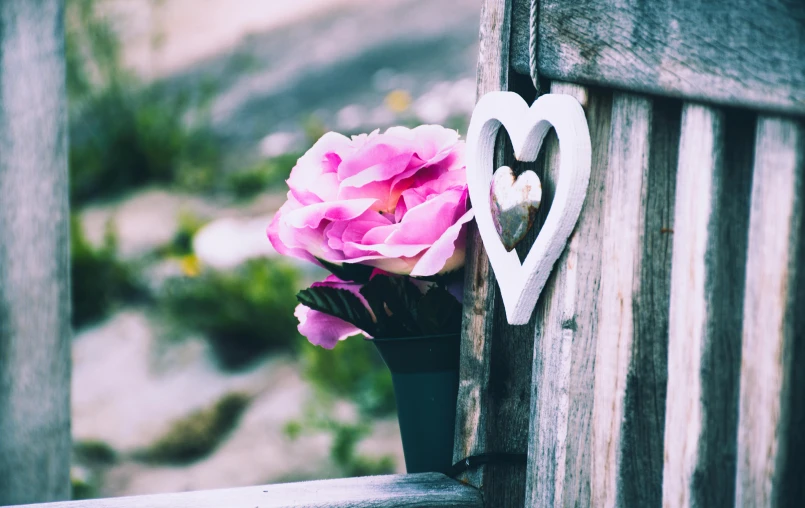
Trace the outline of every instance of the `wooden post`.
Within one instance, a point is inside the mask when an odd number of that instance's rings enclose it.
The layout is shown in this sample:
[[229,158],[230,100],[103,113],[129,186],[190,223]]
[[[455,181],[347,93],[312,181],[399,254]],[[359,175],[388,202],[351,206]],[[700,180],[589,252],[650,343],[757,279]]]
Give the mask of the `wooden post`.
[[[454,458],[456,462],[470,456],[487,453],[527,453],[529,427],[529,405],[533,342],[534,318],[525,326],[508,326],[495,279],[478,233],[472,223],[468,237],[461,356],[461,375],[457,408]],[[511,0],[485,0],[482,8],[478,73],[478,98],[491,91],[519,89],[518,85],[509,83],[509,56]],[[483,491],[485,506],[506,507],[520,507],[524,504],[526,464],[487,464],[465,473],[462,479]],[[494,162],[498,165],[506,163],[517,171],[521,166],[513,164],[513,153],[507,136],[500,130]],[[531,235],[522,242],[524,248],[528,248],[536,236]]]
[[70,425],[69,216],[67,193],[67,123],[64,52],[63,1],[59,0],[3,0],[0,4],[0,505],[66,499],[70,493],[69,471],[71,446]]

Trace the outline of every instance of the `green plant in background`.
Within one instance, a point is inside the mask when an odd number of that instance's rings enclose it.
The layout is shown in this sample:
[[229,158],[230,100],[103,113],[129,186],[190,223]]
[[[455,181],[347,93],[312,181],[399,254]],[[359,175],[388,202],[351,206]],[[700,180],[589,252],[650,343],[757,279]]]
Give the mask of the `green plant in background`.
[[79,327],[105,317],[115,304],[140,298],[144,293],[131,268],[126,264],[118,260],[116,235],[111,227],[107,227],[103,246],[97,248],[91,245],[84,235],[78,216],[71,216],[71,240],[72,320],[74,326]]
[[72,106],[76,106],[97,89],[112,86],[123,78],[129,78],[120,65],[120,42],[109,23],[98,12],[98,0],[67,0],[65,6],[65,48],[67,93]]
[[353,425],[334,422],[331,428],[333,435],[333,443],[331,449],[331,457],[336,464],[341,467],[347,476],[351,477],[389,474],[394,472],[394,458],[388,455],[377,458],[371,458],[357,453],[356,448],[359,442],[370,433],[370,427],[366,424]]
[[88,479],[82,478],[71,473],[71,500],[81,500],[97,498],[98,496],[97,487]]
[[117,462],[118,458],[118,454],[108,443],[97,440],[86,440],[82,441],[77,441],[73,443],[73,450],[74,462],[80,462],[81,464],[93,466],[108,466]]
[[121,66],[120,42],[107,20],[99,14],[99,0],[68,0],[65,11],[67,76],[68,95],[70,99],[70,187],[72,200],[79,203],[116,193],[151,182],[174,183],[185,189],[196,191],[210,190],[216,183],[220,158],[219,143],[209,126],[206,107],[212,92],[208,86],[199,86],[197,90],[178,92],[158,84],[145,86]]
[[[343,341],[334,349],[328,350],[306,343],[302,347],[302,359],[305,376],[317,390],[317,395],[302,421],[291,421],[286,424],[285,433],[290,439],[295,439],[306,430],[324,430],[332,434],[333,440],[330,453],[333,461],[347,476],[361,476],[393,473],[395,469],[394,459],[390,456],[371,458],[357,453],[356,446],[370,433],[373,418],[393,415],[396,408],[391,375],[373,345],[359,335]],[[346,398],[355,402],[359,410],[358,423],[340,422],[331,416],[331,405],[338,398]]]
[[235,427],[251,400],[250,396],[240,393],[232,393],[224,396],[211,407],[199,410],[174,423],[172,427],[167,433],[146,449],[136,454],[136,458],[148,462],[174,464],[184,464],[201,459],[213,452]]
[[203,270],[197,277],[173,279],[167,282],[161,299],[164,308],[174,321],[197,330],[209,339],[222,366],[226,368],[238,368],[246,365],[270,350],[291,349],[299,340],[294,312],[296,303],[293,297],[299,286],[297,270],[284,262],[264,259],[254,259],[230,271]]
[[[371,433],[371,422],[364,418],[355,423],[347,423],[334,419],[326,412],[322,414],[320,406],[316,414],[309,412],[303,422],[297,421],[287,422],[284,431],[288,439],[295,440],[305,431],[325,431],[331,434],[333,439],[330,450],[330,456],[333,462],[342,472],[344,476],[351,477],[389,474],[395,472],[395,462],[393,456],[387,455],[376,457],[369,457],[357,452],[357,445]],[[321,407],[328,407],[325,402]]]
[[302,347],[302,357],[305,375],[318,390],[340,397],[347,398],[355,402],[363,413],[370,416],[384,416],[393,414],[396,408],[391,376],[381,357],[372,344],[358,335],[343,341],[334,349],[328,350],[305,342]]
[[104,90],[90,99],[81,114],[74,115],[71,119],[70,137],[71,197],[79,203],[101,196],[110,195],[151,182],[174,183],[185,189],[196,191],[210,190],[214,185],[220,158],[218,143],[211,131],[204,126],[187,127],[183,119],[187,106],[184,98],[162,95],[158,86],[145,90],[115,87]]
[[227,189],[238,199],[248,199],[269,188],[276,187],[285,182],[302,153],[293,152],[258,162],[244,170],[233,172],[228,175],[226,185]]
[[173,237],[169,243],[157,249],[156,254],[163,257],[181,257],[188,256],[193,254],[193,239],[195,235],[207,222],[207,221],[187,211],[181,211],[178,216],[178,227]]

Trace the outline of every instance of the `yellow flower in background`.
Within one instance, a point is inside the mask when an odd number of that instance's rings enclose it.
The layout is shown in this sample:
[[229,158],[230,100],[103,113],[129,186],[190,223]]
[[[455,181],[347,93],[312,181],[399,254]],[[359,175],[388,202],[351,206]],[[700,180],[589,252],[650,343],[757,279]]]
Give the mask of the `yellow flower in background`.
[[201,270],[201,265],[199,259],[194,254],[190,254],[184,256],[179,259],[180,267],[184,275],[190,277],[195,277],[199,275]]
[[412,98],[409,92],[405,90],[398,89],[390,92],[385,99],[385,103],[389,110],[397,114],[404,112],[411,106]]

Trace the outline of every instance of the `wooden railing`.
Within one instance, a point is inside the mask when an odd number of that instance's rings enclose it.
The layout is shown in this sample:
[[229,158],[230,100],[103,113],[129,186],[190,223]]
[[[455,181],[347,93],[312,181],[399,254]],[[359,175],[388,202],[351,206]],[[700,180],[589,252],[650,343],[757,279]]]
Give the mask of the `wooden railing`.
[[482,508],[483,504],[479,491],[440,474],[434,473],[397,475],[315,481],[252,487],[116,498],[17,506],[17,508],[246,508],[354,508],[386,508],[403,506],[409,508],[425,507],[440,508]]

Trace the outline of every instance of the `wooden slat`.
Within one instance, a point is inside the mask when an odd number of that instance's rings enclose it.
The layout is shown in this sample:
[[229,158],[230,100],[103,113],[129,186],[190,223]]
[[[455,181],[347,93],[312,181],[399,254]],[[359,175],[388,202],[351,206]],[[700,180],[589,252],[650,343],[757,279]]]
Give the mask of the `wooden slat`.
[[735,448],[743,284],[745,268],[754,119],[749,115],[732,112],[727,114],[702,105],[686,104],[683,111],[677,185],[670,313],[668,375],[663,492],[663,506],[685,507],[689,506],[728,507],[734,505]]
[[661,499],[662,467],[662,443],[665,404],[670,253],[676,159],[678,140],[679,110],[673,103],[655,102],[638,96],[616,93],[613,98],[612,119],[601,254],[602,273],[598,301],[593,428],[592,506],[657,506]]
[[[531,351],[533,347],[533,317],[529,326],[513,327],[508,325],[496,283],[477,231],[471,226],[469,230],[466,270],[459,393],[458,397],[454,457],[456,462],[470,456],[486,453],[504,452],[525,454],[527,446],[531,368]],[[508,55],[510,0],[486,0],[483,7],[478,75],[478,96],[493,90],[522,90],[522,84],[508,82]],[[522,506],[525,492],[525,464],[496,463],[481,466],[462,475],[462,480],[480,488],[488,506]],[[502,131],[498,138],[495,157],[495,164],[511,163],[513,155],[507,136]],[[526,92],[530,85],[524,80]],[[516,171],[520,166],[510,164]]]
[[[587,196],[575,230],[568,240],[568,246],[558,261],[537,306],[537,325],[534,343],[528,469],[527,475],[526,506],[584,506],[590,504],[590,479],[592,442],[590,437],[593,403],[596,310],[601,267],[602,222],[610,129],[611,95],[600,91],[592,91],[577,85],[554,82],[550,92],[575,96],[585,108],[592,142],[592,167]],[[560,155],[555,136],[546,141],[546,168],[542,179],[544,188],[553,188],[558,177]]]
[[70,424],[70,346],[69,237],[66,134],[67,112],[65,80],[63,14],[61,0],[5,0],[0,3],[0,504],[67,499],[70,493],[69,472],[71,447]]
[[805,128],[793,121],[774,118],[762,118],[758,121],[751,203],[744,303],[738,444],[738,469],[736,491],[736,506],[801,506],[805,495],[805,440],[802,436],[805,428],[805,310],[805,230],[803,223],[805,200]]
[[[466,254],[459,392],[457,405],[454,456],[455,462],[487,450],[487,437],[489,433],[489,423],[486,417],[490,403],[489,384],[493,321],[491,317],[494,310],[496,288],[490,265],[474,222],[468,225]],[[477,97],[489,92],[508,89],[508,64],[510,0],[484,0],[481,13],[480,39],[477,78]],[[461,475],[463,480],[477,487],[483,484],[484,467]]]
[[394,475],[305,482],[241,488],[129,497],[31,505],[24,505],[29,508],[201,508],[288,508],[295,507],[318,508],[348,508],[435,507],[483,507],[482,497],[477,490],[437,473],[426,473],[411,475]]
[[[798,0],[754,0],[707,2],[668,0],[650,0],[638,3],[622,0],[541,0],[539,19],[539,69],[544,77],[586,84],[592,84],[643,92],[789,112],[805,113],[805,3]],[[519,73],[528,74],[528,6],[532,0],[514,0],[512,52],[512,67]]]

